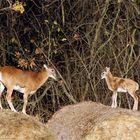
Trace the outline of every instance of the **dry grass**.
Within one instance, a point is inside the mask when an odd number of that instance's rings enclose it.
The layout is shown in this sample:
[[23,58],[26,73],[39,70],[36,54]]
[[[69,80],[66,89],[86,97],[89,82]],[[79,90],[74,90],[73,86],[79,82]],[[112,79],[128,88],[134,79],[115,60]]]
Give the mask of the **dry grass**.
[[9,110],[4,110],[0,111],[0,140],[5,140],[5,139],[9,140],[13,139],[14,140],[56,140],[54,136],[47,127],[34,118],[30,116],[25,115],[21,113],[16,113],[12,112]]
[[107,140],[111,139],[115,140],[122,139],[127,139],[132,140],[137,139],[140,135],[140,114],[139,112],[135,112],[131,110],[121,109],[120,108],[116,109],[112,109],[111,107],[105,106],[104,105],[92,102],[83,102],[81,103],[67,106],[61,109],[53,115],[53,117],[48,121],[47,126],[57,135],[59,140]]

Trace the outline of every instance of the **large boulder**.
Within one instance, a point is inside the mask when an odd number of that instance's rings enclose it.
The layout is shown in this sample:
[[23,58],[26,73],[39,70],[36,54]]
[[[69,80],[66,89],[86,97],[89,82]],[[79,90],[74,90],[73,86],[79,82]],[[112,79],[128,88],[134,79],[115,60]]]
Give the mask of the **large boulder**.
[[1,110],[0,113],[0,140],[56,140],[54,135],[52,133],[45,125],[38,121],[34,118],[30,116],[26,115],[22,113],[16,113],[9,110]]
[[138,111],[134,111],[125,109],[115,108],[117,109],[112,109],[111,107],[105,106],[101,104],[92,102],[88,101],[90,102],[84,102],[77,104],[73,105],[69,105],[65,107],[64,107],[55,113],[49,121],[48,120],[47,127],[51,130],[57,135],[59,140],[111,140],[122,140],[126,139],[133,140],[137,140],[140,136],[140,114]]

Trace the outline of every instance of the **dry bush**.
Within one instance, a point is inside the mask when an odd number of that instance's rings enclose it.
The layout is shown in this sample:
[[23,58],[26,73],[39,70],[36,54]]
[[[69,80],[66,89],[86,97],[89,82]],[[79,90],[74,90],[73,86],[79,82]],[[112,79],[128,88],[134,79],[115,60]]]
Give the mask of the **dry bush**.
[[117,108],[115,109],[110,108],[112,107],[105,106],[101,104],[92,102],[88,101],[90,102],[84,102],[77,104],[73,105],[69,105],[61,109],[53,115],[51,119],[48,121],[47,126],[57,135],[59,140],[107,140],[114,139],[112,140],[124,139],[128,139],[132,140],[137,139],[140,135],[140,113],[129,110]]
[[[111,95],[104,81],[100,81],[100,75],[103,68],[110,65],[112,73],[116,76],[126,77],[131,78],[140,83],[140,76],[139,72],[140,68],[140,60],[139,62],[140,54],[140,36],[139,38],[140,30],[140,9],[139,11],[140,3],[138,0],[41,0],[43,1],[35,0],[23,0],[26,4],[25,9],[22,13],[14,10],[4,9],[9,6],[9,2],[13,5],[15,1],[7,0],[1,0],[0,3],[0,53],[1,65],[10,65],[18,67],[24,70],[27,69],[31,69],[35,71],[39,70],[43,63],[47,63],[55,67],[61,80],[60,82],[45,86],[29,99],[29,105],[27,109],[28,114],[34,115],[39,114],[39,115],[45,123],[51,115],[62,106],[81,101],[89,100],[100,102],[109,106],[111,99]],[[127,94],[121,94],[118,98],[119,107],[127,108],[131,108],[133,101]],[[22,107],[21,102],[17,102],[22,98],[20,94],[16,94],[14,104],[19,111]]]
[[3,140],[8,139],[8,140],[12,139],[17,140],[56,140],[55,137],[47,127],[38,121],[34,118],[30,116],[25,115],[21,113],[15,113],[11,111],[7,110],[1,110],[0,113],[0,139]]

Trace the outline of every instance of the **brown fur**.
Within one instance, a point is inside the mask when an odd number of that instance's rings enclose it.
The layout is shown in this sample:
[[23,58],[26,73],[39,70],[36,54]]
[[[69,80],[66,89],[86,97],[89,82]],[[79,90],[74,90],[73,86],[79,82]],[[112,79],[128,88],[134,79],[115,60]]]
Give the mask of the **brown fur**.
[[[26,107],[29,93],[30,94],[32,94],[36,92],[36,90],[40,88],[45,82],[49,77],[56,78],[55,76],[56,76],[54,69],[48,68],[45,64],[41,71],[37,72],[29,71],[24,71],[11,66],[7,66],[3,67],[0,68],[0,74],[1,74],[0,78],[1,82],[0,93],[0,99],[3,90],[2,86],[4,85],[7,89],[7,96],[6,94],[7,101],[11,109],[11,110],[16,112],[13,105],[11,101],[11,97],[12,93],[15,88],[15,87],[19,89],[15,89],[23,93],[24,95],[24,103],[23,107],[22,112],[26,114]],[[0,102],[0,107],[2,110],[1,100]]]
[[110,69],[106,67],[105,71],[102,73],[102,77],[105,78],[108,88],[112,91],[113,91],[112,102],[112,107],[116,108],[117,106],[117,95],[118,89],[126,90],[121,92],[127,92],[133,97],[134,101],[133,110],[138,110],[138,98],[136,94],[136,92],[139,88],[139,87],[138,83],[130,79],[117,77],[114,77],[110,71]]
[[113,76],[110,71],[107,76],[106,81],[109,88],[110,86],[110,90],[114,91],[117,90],[118,87],[124,88],[130,90],[136,90],[134,91],[138,90],[139,85],[138,84],[138,83],[130,79],[117,77],[113,77]]
[[[4,85],[8,88],[12,88],[13,85],[20,85],[22,87],[26,87],[26,88],[28,92],[33,91],[35,91],[42,86],[42,83],[43,85],[45,81],[48,76],[48,72],[47,72],[44,67],[40,72],[26,71],[21,70],[11,66],[0,67],[0,72],[2,73],[3,81],[2,81]],[[45,79],[43,78],[46,77]]]

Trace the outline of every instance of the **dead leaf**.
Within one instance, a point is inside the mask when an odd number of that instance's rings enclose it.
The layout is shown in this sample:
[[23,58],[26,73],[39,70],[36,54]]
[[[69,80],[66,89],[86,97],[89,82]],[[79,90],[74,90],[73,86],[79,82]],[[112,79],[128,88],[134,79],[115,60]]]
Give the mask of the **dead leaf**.
[[19,52],[15,52],[15,55],[18,60],[21,56],[21,53]]
[[38,54],[42,54],[42,52],[40,48],[36,48],[35,52],[36,56]]
[[76,40],[80,40],[80,36],[77,32],[76,34],[74,34],[73,38]]
[[35,60],[35,58],[33,58],[30,62],[30,66],[31,68],[36,67]]
[[15,11],[20,12],[22,14],[25,10],[23,6],[23,3],[18,1],[18,0],[12,5],[11,9]]
[[20,67],[27,68],[28,66],[28,62],[24,59],[19,59],[18,62],[18,66]]

